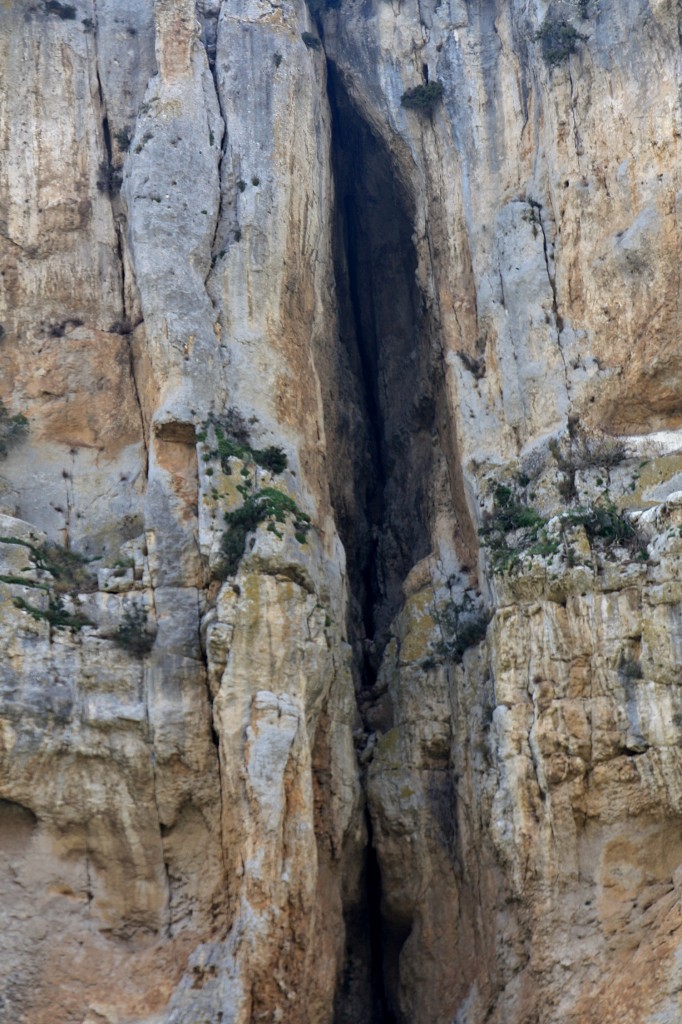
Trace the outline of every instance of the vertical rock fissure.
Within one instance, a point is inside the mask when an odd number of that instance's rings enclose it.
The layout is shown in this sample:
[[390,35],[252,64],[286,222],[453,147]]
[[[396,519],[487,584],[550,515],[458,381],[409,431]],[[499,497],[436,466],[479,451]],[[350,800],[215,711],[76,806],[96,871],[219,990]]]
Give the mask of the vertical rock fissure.
[[364,638],[367,655],[364,673],[373,684],[392,621],[402,603],[402,583],[413,565],[430,551],[430,484],[432,475],[437,383],[434,372],[428,319],[416,280],[417,256],[413,241],[413,203],[396,173],[388,150],[354,108],[332,63],[328,75],[332,123],[332,155],[336,194],[334,258],[338,307],[339,349],[336,370],[336,409],[329,410],[336,447],[343,447],[349,473],[331,484],[338,527],[347,552],[356,631]]
[[[351,595],[349,631],[353,646],[357,698],[367,736],[392,728],[390,704],[380,667],[393,622],[403,603],[402,585],[411,568],[431,551],[432,496],[438,382],[426,304],[417,284],[413,201],[398,175],[388,148],[355,108],[333,63],[329,62],[328,85],[332,122],[332,163],[335,186],[334,257],[338,321],[338,342],[328,381],[325,414],[334,465],[347,467],[330,482],[338,531],[345,546]],[[382,911],[382,886],[379,860],[373,847],[370,819],[362,913],[356,906],[347,920],[349,956],[362,947],[371,961],[364,985],[337,997],[335,1024],[394,1024],[392,965],[405,936],[394,934]]]

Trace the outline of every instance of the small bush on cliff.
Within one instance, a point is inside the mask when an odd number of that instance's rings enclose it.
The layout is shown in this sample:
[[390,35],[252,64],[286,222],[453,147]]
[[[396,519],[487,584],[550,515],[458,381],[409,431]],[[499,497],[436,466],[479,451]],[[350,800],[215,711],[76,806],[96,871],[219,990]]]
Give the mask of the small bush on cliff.
[[4,577],[3,582],[19,584],[48,592],[48,609],[39,608],[18,597],[14,599],[15,606],[30,615],[37,621],[46,621],[54,628],[69,628],[78,630],[93,623],[77,610],[73,613],[66,610],[63,599],[67,596],[75,599],[79,594],[93,592],[97,589],[97,580],[88,568],[88,561],[77,553],[50,542],[38,545],[16,538],[2,536],[0,543],[19,545],[28,549],[32,560],[37,569],[48,573],[53,577],[52,581],[41,583],[23,580],[19,577]]
[[253,457],[256,464],[276,475],[282,473],[287,465],[287,457],[282,448],[278,446],[269,446],[263,450],[257,449],[252,450]]
[[60,3],[59,0],[45,0],[44,7],[47,14],[55,14],[64,20],[74,20],[76,17],[76,9],[73,5]]
[[64,607],[62,596],[55,596],[50,595],[48,602],[48,607],[45,611],[34,606],[19,597],[14,599],[14,606],[27,613],[36,621],[46,621],[54,628],[68,628],[78,631],[87,625],[92,626],[92,622],[80,613],[69,614]]
[[607,471],[623,462],[627,457],[625,446],[619,439],[591,430],[580,428],[569,420],[569,437],[560,443],[556,438],[549,441],[549,449],[556,462],[558,467],[564,478],[559,484],[559,492],[566,502],[572,502],[577,498],[576,473],[580,470],[599,468]]
[[97,579],[89,567],[88,559],[76,552],[53,543],[48,542],[33,550],[33,556],[37,566],[51,574],[54,578],[53,590],[58,594],[70,594],[74,596],[81,593],[91,593],[97,591]]
[[540,41],[543,56],[549,67],[556,67],[576,52],[578,41],[586,38],[569,23],[562,19],[548,17],[536,34],[536,39]]
[[147,609],[135,601],[130,607],[125,610],[122,621],[114,637],[114,642],[120,647],[137,657],[143,657],[151,651],[155,641],[156,634],[149,629]]
[[439,81],[434,81],[426,84],[417,86],[405,92],[401,98],[401,104],[403,107],[425,113],[431,112],[442,96],[444,89],[443,84]]
[[296,539],[302,544],[306,542],[306,536],[311,524],[310,517],[301,511],[293,500],[286,494],[274,488],[265,488],[247,497],[241,507],[225,514],[225,518],[228,525],[222,540],[221,548],[223,559],[221,575],[226,576],[236,572],[243,555],[248,534],[256,530],[259,525],[269,519],[268,530],[281,538],[282,534],[277,528],[277,524],[285,523],[287,515],[292,516]]
[[465,594],[461,603],[448,605],[435,616],[441,630],[441,639],[436,646],[436,653],[447,660],[460,664],[466,650],[485,639],[491,616],[490,612],[476,605],[470,594]]
[[100,163],[97,180],[97,188],[99,192],[113,197],[120,191],[122,180],[122,174],[121,170],[112,166],[108,162],[104,161]]
[[321,42],[319,38],[311,33],[306,31],[302,33],[301,37],[304,43],[308,48],[315,49],[321,49]]
[[120,150],[123,152],[127,152],[129,150],[132,139],[131,133],[129,128],[127,126],[114,132],[114,137]]
[[217,451],[212,454],[220,456],[222,470],[227,474],[231,474],[230,458],[236,457],[247,463],[253,462],[277,476],[287,468],[287,457],[281,446],[268,446],[263,449],[253,448],[249,442],[249,428],[242,414],[231,406],[220,420],[212,419],[217,442]]
[[610,500],[604,500],[587,507],[575,509],[567,514],[567,521],[573,525],[583,526],[590,542],[600,542],[606,550],[621,547],[626,549],[639,558],[646,558],[647,552],[646,544],[639,536],[632,522]]
[[[498,482],[493,485],[493,509],[485,518],[479,533],[483,544],[489,549],[494,572],[504,573],[517,566],[523,552],[530,554],[551,554],[543,527],[547,522],[533,507],[526,504],[511,487]],[[514,533],[514,542],[510,544],[508,538],[509,533]]]
[[6,458],[11,447],[21,441],[27,432],[28,424],[26,417],[20,414],[11,417],[2,400],[0,402],[0,459]]

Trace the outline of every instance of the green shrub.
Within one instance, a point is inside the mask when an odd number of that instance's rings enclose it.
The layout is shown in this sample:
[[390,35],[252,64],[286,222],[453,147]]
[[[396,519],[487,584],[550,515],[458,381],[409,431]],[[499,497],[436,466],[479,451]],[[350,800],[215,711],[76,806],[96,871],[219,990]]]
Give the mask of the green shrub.
[[253,449],[249,443],[249,433],[247,424],[242,415],[232,406],[220,420],[213,420],[217,443],[217,451],[223,471],[229,475],[231,471],[229,460],[234,457],[246,462],[253,462],[276,475],[280,474],[287,466],[287,456],[280,446],[269,446],[264,449]]
[[489,613],[482,611],[474,615],[462,616],[457,622],[456,627],[451,636],[441,641],[437,647],[437,652],[447,659],[452,661],[456,664],[460,664],[467,649],[479,643],[485,639],[489,622],[491,617]]
[[[549,543],[543,529],[547,521],[532,507],[523,502],[512,488],[498,482],[493,485],[493,510],[485,517],[483,525],[479,532],[482,542],[490,551],[493,570],[502,573],[513,569],[519,562],[522,554],[544,553],[544,542]],[[515,538],[514,544],[510,546],[507,535],[512,532],[521,534]]]
[[128,126],[114,132],[114,137],[120,150],[123,152],[128,152],[132,139],[132,137]]
[[569,439],[562,444],[555,438],[550,440],[549,449],[564,477],[557,486],[560,494],[568,504],[577,498],[576,475],[577,471],[593,468],[608,470],[622,463],[627,457],[624,443],[617,438],[592,430],[581,429],[569,420]]
[[156,634],[149,629],[147,608],[134,601],[131,606],[125,609],[122,621],[113,637],[115,644],[137,657],[143,657],[150,652],[155,642]]
[[576,50],[578,41],[585,38],[568,22],[562,19],[548,17],[536,34],[536,39],[540,41],[543,56],[547,64],[551,67],[557,66],[569,58]]
[[444,89],[443,84],[439,81],[434,81],[427,84],[417,86],[405,92],[401,98],[401,105],[406,108],[415,110],[421,112],[430,112],[434,107],[443,94]]
[[253,458],[256,464],[276,475],[282,473],[287,466],[287,456],[281,447],[277,446],[269,446],[263,450],[253,449],[252,452]]
[[37,567],[50,573],[54,579],[53,589],[58,594],[66,594],[91,593],[97,590],[97,579],[89,568],[89,564],[86,558],[78,553],[53,543],[48,542],[33,550],[33,556]]
[[9,453],[9,449],[15,444],[19,443],[27,433],[28,425],[28,420],[21,414],[10,416],[6,407],[2,401],[0,401],[0,459],[6,458]]
[[639,536],[632,522],[610,500],[606,499],[590,506],[573,510],[568,513],[566,518],[571,524],[583,526],[591,543],[597,541],[607,550],[617,547],[622,547],[641,557],[646,557],[646,545]]
[[38,569],[48,573],[53,577],[53,581],[41,589],[47,589],[52,599],[57,603],[61,601],[62,595],[68,594],[74,597],[80,593],[91,593],[97,590],[97,580],[88,567],[88,560],[81,555],[51,542],[35,545],[21,539],[1,536],[0,543],[14,544],[25,547],[30,551],[32,560]]
[[60,3],[59,0],[44,0],[44,7],[47,14],[55,14],[65,20],[74,20],[76,16],[76,9],[73,5]]
[[[470,594],[466,593],[460,603],[452,603],[434,614],[441,633],[441,639],[435,646],[435,653],[440,657],[457,664],[461,663],[465,651],[485,639],[491,616],[489,611],[476,605]],[[422,664],[422,668],[433,667],[428,657]]]
[[62,597],[58,595],[49,597],[48,608],[45,612],[18,597],[14,599],[14,605],[19,609],[24,611],[37,621],[47,621],[53,628],[68,628],[79,630],[87,625],[94,624],[79,612],[72,615],[65,610]]
[[496,482],[493,487],[493,512],[488,520],[489,527],[495,531],[508,532],[514,530],[534,528],[544,525],[545,521],[539,513],[520,499],[513,489],[506,485]]
[[245,545],[248,534],[255,531],[261,523],[268,521],[268,530],[281,538],[282,534],[277,528],[277,524],[284,524],[288,515],[292,517],[296,538],[300,543],[304,543],[311,523],[309,516],[300,510],[291,497],[274,488],[264,488],[254,494],[246,497],[243,506],[224,515],[228,526],[223,536],[221,550],[223,558],[222,575],[230,575],[236,572],[244,552]]
[[116,195],[120,190],[122,182],[122,174],[121,170],[112,166],[108,162],[104,161],[100,163],[97,180],[97,188],[99,192],[111,196]]

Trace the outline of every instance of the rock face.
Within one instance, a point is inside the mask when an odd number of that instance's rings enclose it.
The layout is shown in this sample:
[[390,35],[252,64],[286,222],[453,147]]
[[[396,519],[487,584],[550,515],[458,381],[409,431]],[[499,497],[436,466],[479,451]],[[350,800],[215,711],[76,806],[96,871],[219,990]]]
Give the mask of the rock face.
[[682,378],[680,291],[681,10],[673,0],[597,0],[291,3],[208,0],[5,0],[0,5],[0,818],[1,1024],[624,1024],[676,1024],[682,1017]]

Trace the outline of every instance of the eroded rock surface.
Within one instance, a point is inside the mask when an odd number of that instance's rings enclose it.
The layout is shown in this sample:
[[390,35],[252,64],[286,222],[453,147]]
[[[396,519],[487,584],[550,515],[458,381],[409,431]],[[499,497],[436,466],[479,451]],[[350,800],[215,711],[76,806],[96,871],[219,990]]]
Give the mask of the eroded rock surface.
[[[506,2],[279,4],[214,0],[6,0],[0,6],[0,783],[0,1021],[10,1024],[376,1024],[675,1024],[681,1018],[682,864],[682,466],[680,338],[680,8],[673,0]],[[431,85],[421,110],[401,104],[404,93]]]

